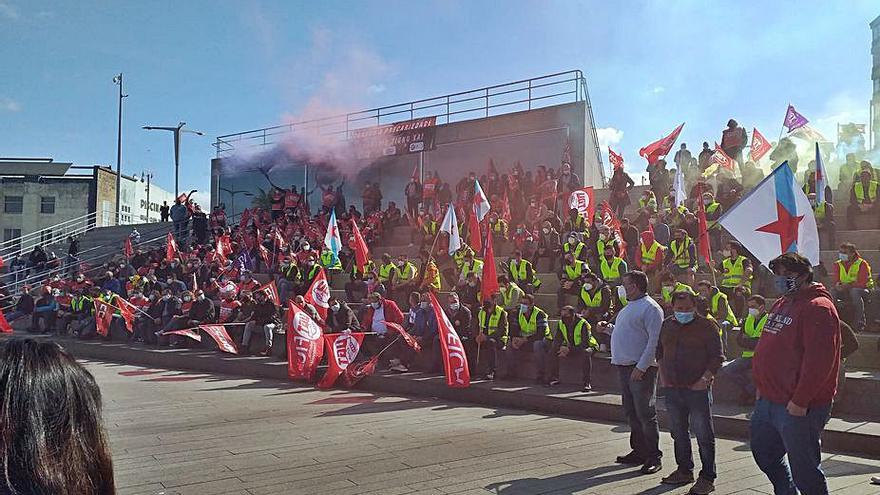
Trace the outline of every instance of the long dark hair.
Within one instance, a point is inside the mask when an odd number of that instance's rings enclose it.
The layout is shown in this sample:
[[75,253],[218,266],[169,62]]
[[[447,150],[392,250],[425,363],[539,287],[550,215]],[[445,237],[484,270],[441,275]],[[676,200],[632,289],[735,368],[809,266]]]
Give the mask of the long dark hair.
[[0,482],[0,493],[54,495],[70,494],[85,495],[115,495],[111,455],[101,417],[101,394],[93,376],[57,344],[29,339],[9,339],[0,344],[0,450],[3,473]]

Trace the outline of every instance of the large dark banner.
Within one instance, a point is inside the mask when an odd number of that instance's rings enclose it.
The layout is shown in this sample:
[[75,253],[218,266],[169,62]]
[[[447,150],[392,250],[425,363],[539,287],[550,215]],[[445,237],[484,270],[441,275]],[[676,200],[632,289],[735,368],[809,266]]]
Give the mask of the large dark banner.
[[436,117],[428,117],[401,122],[353,130],[348,133],[358,159],[374,160],[381,157],[402,155],[435,149]]

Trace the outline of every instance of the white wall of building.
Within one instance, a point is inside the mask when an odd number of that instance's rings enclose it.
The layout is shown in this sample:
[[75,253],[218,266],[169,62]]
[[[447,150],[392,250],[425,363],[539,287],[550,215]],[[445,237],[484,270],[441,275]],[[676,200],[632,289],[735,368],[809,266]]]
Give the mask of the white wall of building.
[[174,197],[173,193],[164,190],[151,182],[149,188],[149,212],[147,206],[147,181],[141,182],[139,178],[134,179],[123,176],[121,182],[120,205],[121,224],[134,224],[158,222],[160,218],[159,209],[163,201],[167,201],[169,205],[173,205]]

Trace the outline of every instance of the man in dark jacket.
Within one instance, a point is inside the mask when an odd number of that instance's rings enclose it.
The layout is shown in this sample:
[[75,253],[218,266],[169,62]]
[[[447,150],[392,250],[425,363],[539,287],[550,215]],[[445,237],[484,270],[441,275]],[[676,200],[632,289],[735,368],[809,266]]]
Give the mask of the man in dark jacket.
[[776,493],[802,493],[819,494],[828,493],[825,476],[821,469],[821,433],[828,420],[836,390],[841,351],[840,320],[831,295],[823,285],[814,282],[811,261],[796,253],[786,253],[771,261],[769,267],[774,274],[777,289],[784,294],[772,307],[752,359],[753,376],[758,398],[751,420],[751,449],[757,464],[770,480]]
[[359,331],[360,325],[354,312],[345,302],[341,301],[335,296],[331,296],[328,300],[329,310],[327,313],[326,322],[327,327],[326,331],[334,333],[340,333],[346,330],[355,331]]
[[23,317],[32,315],[34,311],[35,301],[33,297],[30,293],[30,286],[26,285],[22,287],[22,291],[16,303],[15,309],[6,315],[7,321],[11,323],[16,320]]
[[254,301],[250,315],[245,318],[246,324],[240,348],[242,353],[248,353],[251,334],[258,328],[263,331],[265,346],[261,354],[267,356],[271,354],[272,343],[275,329],[279,325],[278,313],[278,309],[272,301],[270,301],[264,291],[254,291]]

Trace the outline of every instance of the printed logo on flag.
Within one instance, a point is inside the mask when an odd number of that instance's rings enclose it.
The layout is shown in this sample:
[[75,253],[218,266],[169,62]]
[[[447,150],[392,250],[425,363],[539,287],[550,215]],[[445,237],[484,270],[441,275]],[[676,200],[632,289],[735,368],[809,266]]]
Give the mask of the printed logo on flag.
[[341,334],[337,337],[333,345],[333,350],[336,357],[339,368],[343,370],[347,368],[349,364],[353,362],[358,354],[360,349],[360,344],[357,339],[352,336],[350,332]]
[[313,341],[319,339],[322,334],[319,324],[318,326],[305,312],[299,311],[293,317],[293,326],[299,336],[305,339]]
[[315,283],[312,287],[312,300],[317,304],[324,308],[329,308],[330,289],[326,279],[316,279]]

